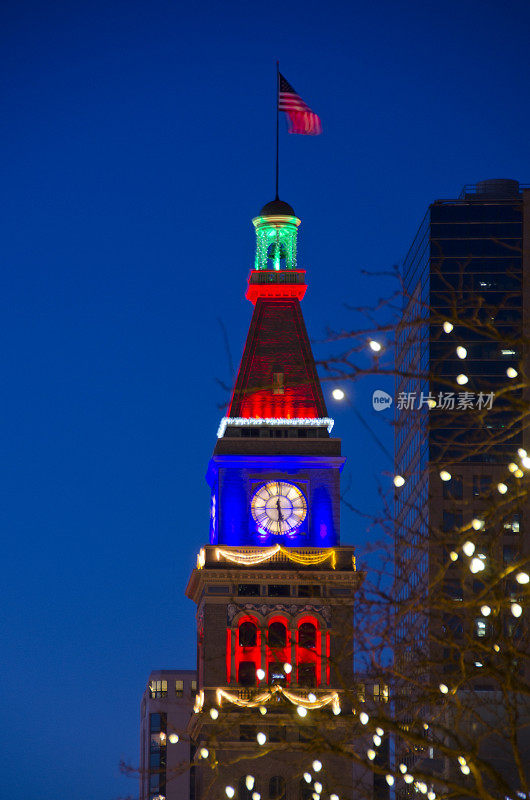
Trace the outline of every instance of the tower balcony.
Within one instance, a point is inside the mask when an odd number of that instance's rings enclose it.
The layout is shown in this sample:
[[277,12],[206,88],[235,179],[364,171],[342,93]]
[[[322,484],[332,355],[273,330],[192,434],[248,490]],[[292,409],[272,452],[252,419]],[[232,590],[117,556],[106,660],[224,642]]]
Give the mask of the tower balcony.
[[273,546],[269,547],[251,546],[223,546],[207,545],[200,550],[196,566],[200,569],[218,569],[237,568],[252,571],[267,569],[312,572],[356,572],[355,550],[354,546],[342,546],[327,548],[304,547],[300,548]]
[[255,305],[258,298],[294,298],[302,301],[307,289],[305,278],[306,271],[302,269],[285,269],[275,270],[256,269],[249,271],[248,286],[245,297]]

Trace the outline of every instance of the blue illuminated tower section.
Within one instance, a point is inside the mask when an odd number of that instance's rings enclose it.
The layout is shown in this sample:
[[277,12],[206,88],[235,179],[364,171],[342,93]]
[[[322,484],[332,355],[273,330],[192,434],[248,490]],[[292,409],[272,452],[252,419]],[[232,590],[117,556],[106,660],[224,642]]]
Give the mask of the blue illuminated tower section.
[[[187,588],[187,595],[197,603],[198,653],[198,693],[190,730],[197,747],[209,752],[214,739],[218,769],[213,779],[207,757],[196,774],[196,798],[200,800],[214,787],[233,786],[237,797],[248,800],[256,792],[262,797],[309,799],[313,791],[303,778],[309,758],[299,746],[300,707],[321,716],[319,725],[347,734],[353,716],[345,714],[346,692],[353,684],[353,598],[358,585],[353,546],[340,546],[340,475],[344,462],[340,439],[334,438],[300,306],[306,290],[305,271],[297,265],[297,237],[300,220],[290,205],[277,199],[267,204],[253,221],[257,240],[254,268],[249,273],[246,297],[255,306],[229,408],[219,425],[217,441],[206,477],[211,489],[210,543],[202,548]],[[326,762],[327,796],[334,793],[344,800],[352,797],[351,765],[341,764],[337,754],[323,752],[319,757]],[[257,734],[265,735],[270,751],[251,765],[257,788],[250,790],[243,784],[250,768],[236,759],[238,766],[231,769],[235,753],[247,753],[251,762],[260,746]]]

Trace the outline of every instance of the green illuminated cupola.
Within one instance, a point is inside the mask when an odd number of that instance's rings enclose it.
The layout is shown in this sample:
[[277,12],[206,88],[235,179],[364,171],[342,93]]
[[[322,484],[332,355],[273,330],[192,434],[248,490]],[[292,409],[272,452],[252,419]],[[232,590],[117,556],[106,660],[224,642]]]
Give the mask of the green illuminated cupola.
[[260,270],[276,271],[296,268],[297,229],[301,222],[290,205],[280,200],[275,200],[265,205],[258,216],[253,219],[257,239],[255,269]]
[[276,199],[264,205],[259,215],[252,220],[256,233],[256,249],[255,268],[250,272],[246,297],[254,303],[260,297],[296,297],[301,301],[306,291],[305,270],[297,269],[297,233],[301,220],[297,218],[293,209],[287,202]]

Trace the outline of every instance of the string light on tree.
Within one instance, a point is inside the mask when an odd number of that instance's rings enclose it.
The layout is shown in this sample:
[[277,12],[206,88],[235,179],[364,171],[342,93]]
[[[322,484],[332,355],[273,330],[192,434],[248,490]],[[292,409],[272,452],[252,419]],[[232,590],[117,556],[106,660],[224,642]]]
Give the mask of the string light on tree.
[[517,370],[512,367],[508,367],[506,371],[507,376],[512,379],[517,377],[518,373]]
[[468,376],[462,373],[456,377],[456,382],[460,385],[464,385],[468,383]]
[[465,359],[467,355],[467,351],[465,347],[464,347],[460,345],[456,348],[457,357],[461,359]]
[[338,388],[336,388],[332,390],[332,396],[334,400],[340,401],[344,399],[345,397],[345,393],[342,389]]
[[478,557],[474,557],[471,561],[469,567],[470,571],[475,574],[485,569],[485,565],[483,561]]
[[400,475],[396,475],[393,480],[394,485],[398,488],[402,487],[403,486],[405,482],[405,478],[404,477]]
[[529,583],[530,579],[530,577],[528,573],[522,571],[516,574],[516,580],[519,584],[524,585]]
[[443,328],[444,332],[448,334],[452,331],[454,327],[452,323],[446,320],[443,324]]
[[442,481],[446,482],[450,480],[451,480],[451,472],[450,474],[447,470],[444,470],[440,471],[440,477]]
[[462,548],[466,556],[470,557],[474,554],[475,550],[475,546],[474,543],[468,540],[464,544]]
[[374,340],[369,340],[369,345],[372,351],[377,353],[381,351],[382,347],[382,346],[379,342]]

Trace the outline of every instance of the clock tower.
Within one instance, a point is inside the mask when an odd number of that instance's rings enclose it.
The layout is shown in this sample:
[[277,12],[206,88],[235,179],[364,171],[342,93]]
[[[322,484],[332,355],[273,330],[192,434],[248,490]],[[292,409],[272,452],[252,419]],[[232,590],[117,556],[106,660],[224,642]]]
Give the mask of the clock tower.
[[340,475],[344,462],[340,439],[331,436],[334,421],[329,419],[300,306],[306,290],[305,271],[296,265],[297,237],[300,222],[291,206],[277,199],[265,205],[253,222],[257,239],[254,269],[250,270],[246,298],[255,306],[229,409],[221,421],[206,478],[211,488],[210,538],[200,552],[185,593],[197,604],[198,658],[198,691],[189,730],[196,751],[195,799],[234,797],[238,800],[307,800],[317,797],[350,800],[353,796],[351,761],[340,754],[351,737],[352,713],[345,696],[353,683],[353,616],[355,591],[361,579],[355,569],[354,547],[340,545]]

